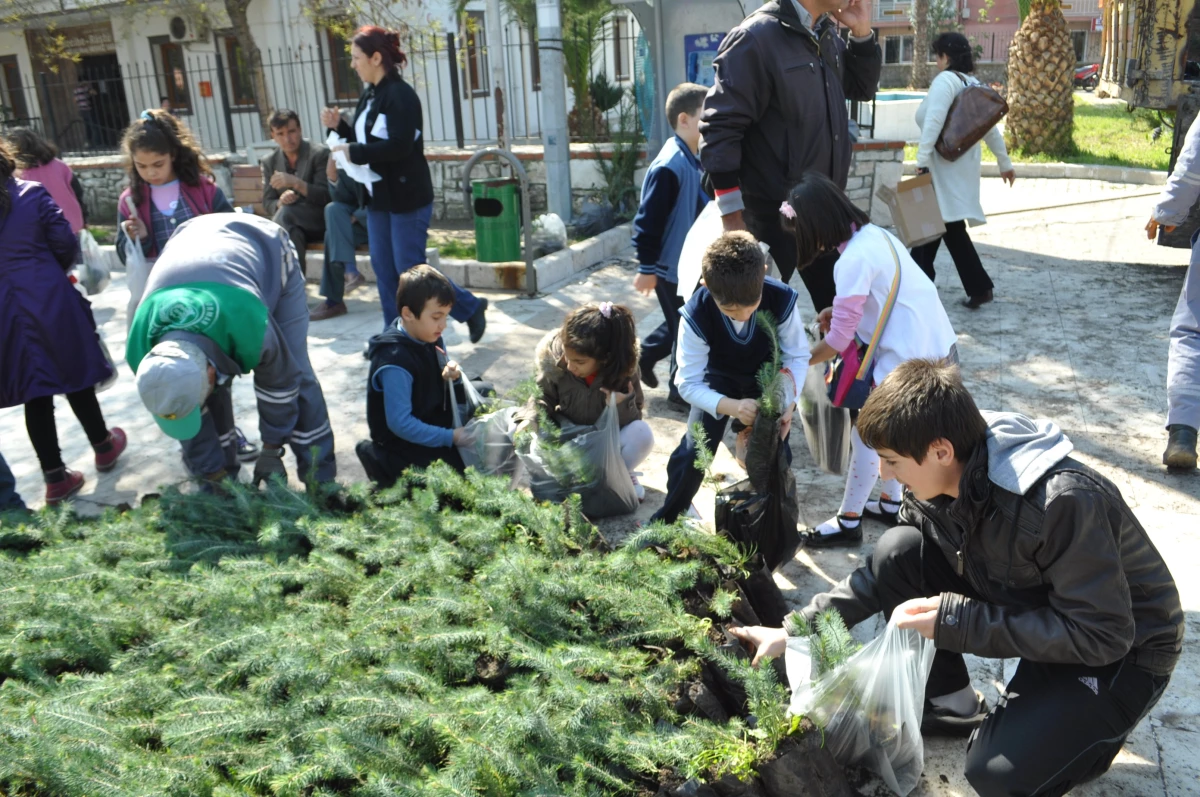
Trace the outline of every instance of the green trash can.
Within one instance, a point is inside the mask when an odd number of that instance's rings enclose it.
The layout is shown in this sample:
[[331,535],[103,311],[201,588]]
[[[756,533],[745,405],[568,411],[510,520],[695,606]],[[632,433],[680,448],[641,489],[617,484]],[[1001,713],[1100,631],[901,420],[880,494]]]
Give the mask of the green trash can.
[[519,179],[488,179],[472,181],[472,194],[476,240],[477,257],[480,262],[498,262],[519,260],[521,256],[521,214],[519,188]]

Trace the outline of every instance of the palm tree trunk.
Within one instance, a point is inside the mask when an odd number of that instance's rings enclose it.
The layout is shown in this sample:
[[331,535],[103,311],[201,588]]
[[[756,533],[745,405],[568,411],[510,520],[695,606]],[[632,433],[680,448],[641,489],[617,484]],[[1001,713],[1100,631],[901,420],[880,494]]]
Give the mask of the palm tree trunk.
[[912,66],[909,85],[913,88],[928,88],[931,79],[928,60],[931,39],[929,19],[930,15],[929,0],[913,0],[912,9],[912,23],[914,28]]

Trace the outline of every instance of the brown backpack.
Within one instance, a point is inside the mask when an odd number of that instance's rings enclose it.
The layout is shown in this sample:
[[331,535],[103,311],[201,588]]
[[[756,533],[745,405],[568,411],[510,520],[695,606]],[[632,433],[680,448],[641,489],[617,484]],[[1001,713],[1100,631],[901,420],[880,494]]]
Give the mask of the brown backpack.
[[956,97],[948,110],[944,125],[935,146],[936,151],[947,161],[955,161],[984,137],[1008,112],[1008,106],[1004,98],[991,87],[972,84],[962,75],[956,72],[967,86]]

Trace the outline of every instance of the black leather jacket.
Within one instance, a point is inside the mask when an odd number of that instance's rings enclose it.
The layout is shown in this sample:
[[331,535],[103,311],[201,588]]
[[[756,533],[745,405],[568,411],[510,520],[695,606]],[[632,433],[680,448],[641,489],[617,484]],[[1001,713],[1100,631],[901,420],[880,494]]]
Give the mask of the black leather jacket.
[[[1135,664],[1157,675],[1170,675],[1181,652],[1185,618],[1174,579],[1160,554],[1111,481],[1071,457],[1063,458],[1021,496],[1002,489],[989,479],[987,448],[981,444],[968,463],[957,500],[944,497],[926,503],[906,494],[900,514],[901,523],[919,528],[928,543],[935,544],[983,600],[944,592],[934,636],[937,648],[995,658],[1020,657],[1043,663],[1080,663],[1097,667],[1131,656]],[[881,610],[870,567],[860,567],[830,592],[816,597],[803,612],[809,620],[826,607],[835,606],[851,626]]]

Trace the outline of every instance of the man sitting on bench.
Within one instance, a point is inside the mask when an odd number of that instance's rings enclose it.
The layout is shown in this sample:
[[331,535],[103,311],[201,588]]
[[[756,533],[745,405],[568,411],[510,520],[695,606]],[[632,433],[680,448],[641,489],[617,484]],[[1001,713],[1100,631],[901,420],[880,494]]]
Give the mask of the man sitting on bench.
[[260,160],[263,185],[262,204],[271,218],[288,232],[303,269],[308,241],[322,241],[325,232],[324,209],[329,200],[329,190],[326,173],[329,152],[325,146],[312,144],[303,138],[299,117],[295,111],[282,109],[274,111],[269,120],[272,137],[278,146],[278,150]]
[[334,159],[329,158],[326,171],[331,199],[325,208],[324,265],[320,288],[324,300],[310,310],[310,321],[320,321],[346,314],[348,310],[343,297],[364,284],[366,280],[357,270],[355,249],[368,245],[366,193],[361,185],[337,168]]

